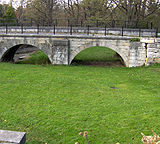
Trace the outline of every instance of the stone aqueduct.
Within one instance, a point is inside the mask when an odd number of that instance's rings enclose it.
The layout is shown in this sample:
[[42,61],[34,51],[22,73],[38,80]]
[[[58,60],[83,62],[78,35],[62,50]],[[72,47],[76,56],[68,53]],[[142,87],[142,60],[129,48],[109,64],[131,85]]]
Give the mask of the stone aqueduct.
[[50,60],[52,64],[60,64],[69,65],[77,54],[83,50],[90,47],[95,46],[100,46],[107,47],[113,50],[119,54],[123,60],[126,67],[135,67],[145,65],[143,64],[148,65],[155,62],[160,63],[160,39],[156,38],[140,38],[140,42],[132,42],[133,38],[129,37],[113,36],[82,36],[67,35],[69,36],[59,35],[24,35],[7,35],[3,34],[5,35],[0,35],[0,60],[1,62],[6,61],[12,61],[15,53],[16,51],[21,45],[26,44],[34,46],[38,48],[44,52],[48,57]]

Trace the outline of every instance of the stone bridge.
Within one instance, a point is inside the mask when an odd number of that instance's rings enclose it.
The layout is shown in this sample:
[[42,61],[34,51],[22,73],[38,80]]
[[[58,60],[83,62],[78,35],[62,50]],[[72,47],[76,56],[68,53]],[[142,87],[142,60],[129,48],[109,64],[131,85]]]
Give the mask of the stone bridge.
[[71,64],[72,61],[76,55],[87,48],[95,46],[100,46],[107,47],[113,50],[119,54],[123,60],[125,66],[128,67],[135,67],[145,65],[143,64],[148,65],[151,63],[156,63],[154,62],[160,63],[160,39],[156,38],[140,38],[139,42],[134,41],[134,38],[129,37],[113,36],[94,36],[72,35],[50,35],[18,34],[1,34],[0,37],[0,60],[1,62],[6,61],[13,61],[14,55],[18,48],[23,45],[25,44],[33,46],[38,48],[44,52],[48,57],[50,60],[52,64],[62,64],[67,65]]

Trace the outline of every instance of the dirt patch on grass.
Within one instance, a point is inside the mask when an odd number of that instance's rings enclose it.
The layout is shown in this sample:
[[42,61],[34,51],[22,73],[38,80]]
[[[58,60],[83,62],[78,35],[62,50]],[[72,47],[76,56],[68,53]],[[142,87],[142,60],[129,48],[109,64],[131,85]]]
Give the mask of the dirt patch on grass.
[[109,67],[124,67],[124,64],[120,61],[113,62],[109,62],[95,61],[73,61],[71,65],[79,65],[94,66],[98,66],[102,67],[100,66],[104,67],[102,66]]

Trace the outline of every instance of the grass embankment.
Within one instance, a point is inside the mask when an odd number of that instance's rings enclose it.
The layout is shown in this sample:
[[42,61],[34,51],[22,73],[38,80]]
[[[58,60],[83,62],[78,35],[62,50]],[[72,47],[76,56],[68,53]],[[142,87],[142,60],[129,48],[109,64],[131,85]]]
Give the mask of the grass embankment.
[[[108,48],[104,47],[91,47],[93,48],[89,48],[81,52],[74,58],[73,63],[74,64],[76,65],[87,64],[93,63],[94,65],[97,61],[97,63],[106,62],[119,62],[121,61],[120,57],[116,55],[116,52]],[[30,53],[30,57],[22,61],[15,62],[18,64],[50,64],[50,62],[48,58],[45,53],[39,50],[37,50],[37,51],[31,54]]]
[[133,68],[119,67],[121,68],[113,67],[109,68],[105,67],[71,66],[54,66],[50,65],[46,66],[14,64],[4,63],[0,63],[0,107],[0,129],[18,131],[25,131],[27,134],[27,140],[26,144],[73,144],[78,141],[81,144],[86,143],[85,139],[77,134],[81,131],[88,131],[89,135],[89,139],[91,143],[100,144],[112,144],[119,142],[122,144],[134,144],[141,143],[141,131],[146,135],[151,135],[153,130],[160,135],[160,65],[154,66]]
[[120,59],[121,58],[117,57],[116,52],[108,48],[104,47],[92,47],[87,49],[86,49],[78,54],[75,58],[75,60],[80,61],[104,61],[113,62],[120,61]]
[[39,65],[43,64],[41,65],[45,64],[43,65],[50,64],[50,61],[46,54],[40,50],[35,51],[34,53],[30,54],[29,58],[25,59],[21,61],[16,62],[16,64],[33,64]]

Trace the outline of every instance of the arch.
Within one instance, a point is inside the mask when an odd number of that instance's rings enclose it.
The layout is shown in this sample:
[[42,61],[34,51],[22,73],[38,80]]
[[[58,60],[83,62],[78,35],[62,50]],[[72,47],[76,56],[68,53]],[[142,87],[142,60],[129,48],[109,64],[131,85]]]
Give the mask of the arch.
[[33,42],[35,41],[31,41],[34,43],[31,43],[27,41],[26,40],[24,44],[22,41],[16,41],[16,44],[14,40],[14,42],[8,43],[6,41],[6,46],[4,46],[4,49],[3,47],[0,59],[1,62],[14,62],[14,61],[13,59],[15,54],[18,49],[19,48],[23,45],[29,45],[35,47],[39,49],[45,53],[51,62],[51,58],[49,57],[47,52],[43,50],[43,48],[39,45],[35,43]]
[[5,53],[2,55],[1,61],[4,62],[14,62],[14,60],[13,60],[15,52],[16,52],[21,45],[22,44],[18,45],[17,45],[10,48],[3,52]]
[[107,65],[114,64],[120,64],[124,65],[124,62],[121,56],[117,53],[111,49],[106,47],[100,46],[96,47],[91,47],[87,48],[84,50],[83,50],[76,55],[72,61],[71,64],[79,64],[77,63],[84,64],[91,64],[91,63],[95,65],[96,65],[98,61],[99,64],[109,64]]
[[72,51],[70,59],[70,65],[71,63],[75,57],[77,55],[82,51],[88,48],[98,46],[106,47],[111,49],[117,53],[119,54],[123,61],[125,66],[128,67],[129,64],[127,63],[129,62],[128,59],[128,58],[125,53],[122,53],[118,47],[114,45],[111,45],[111,43],[107,44],[106,42],[101,42],[97,41],[99,42],[92,41],[91,42],[85,43],[80,46]]

